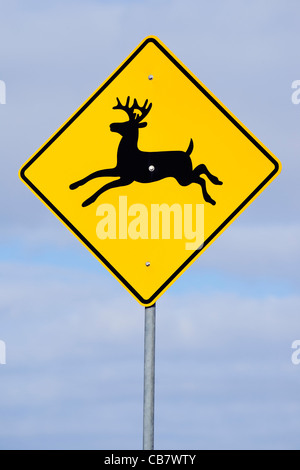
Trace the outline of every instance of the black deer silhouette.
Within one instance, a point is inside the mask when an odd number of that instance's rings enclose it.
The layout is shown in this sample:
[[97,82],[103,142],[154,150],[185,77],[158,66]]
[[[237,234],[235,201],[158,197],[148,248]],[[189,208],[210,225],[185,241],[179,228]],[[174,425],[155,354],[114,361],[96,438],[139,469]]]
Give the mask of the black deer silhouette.
[[175,178],[180,185],[187,186],[193,183],[197,183],[201,186],[203,195],[205,201],[213,205],[217,204],[209,195],[206,189],[206,181],[199,175],[204,174],[214,185],[222,185],[218,178],[210,173],[204,164],[200,164],[194,170],[190,156],[193,149],[193,140],[191,139],[187,151],[172,151],[146,152],[139,150],[138,145],[139,129],[147,126],[147,122],[141,122],[146,118],[152,107],[152,103],[148,104],[148,100],[146,100],[143,106],[139,106],[135,98],[131,107],[129,96],[124,106],[117,97],[117,105],[112,108],[125,111],[129,117],[129,121],[118,123],[112,123],[110,126],[110,131],[119,133],[122,137],[118,147],[117,158],[117,164],[114,168],[98,170],[78,181],[71,184],[69,189],[73,190],[85,184],[94,178],[103,177],[118,177],[120,178],[106,184],[97,191],[90,197],[82,203],[83,207],[87,206],[96,201],[99,196],[109,189],[129,185],[134,182],[147,183],[154,182],[169,177]]

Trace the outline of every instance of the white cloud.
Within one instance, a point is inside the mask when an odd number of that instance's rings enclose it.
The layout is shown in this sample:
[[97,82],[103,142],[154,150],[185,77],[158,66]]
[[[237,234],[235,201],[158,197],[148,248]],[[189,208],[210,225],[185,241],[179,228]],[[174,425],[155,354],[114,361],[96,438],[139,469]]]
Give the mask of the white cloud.
[[[122,290],[115,289],[115,281],[108,275],[91,274],[84,271],[7,264],[1,266],[0,317],[1,338],[7,342],[7,364],[0,367],[1,387],[1,448],[139,448],[141,431],[143,354],[143,309]],[[231,446],[273,446],[274,442],[286,447],[293,445],[294,421],[300,410],[290,386],[296,391],[299,374],[291,362],[291,344],[296,339],[300,301],[299,296],[260,298],[242,297],[234,293],[202,295],[193,292],[189,295],[164,294],[157,307],[157,429],[157,448],[183,448]],[[289,446],[281,438],[279,424],[283,419],[285,432],[290,436]],[[205,429],[209,433],[202,442]],[[272,419],[267,426],[264,419]],[[263,422],[264,432],[260,435]]]
[[233,226],[220,236],[219,240],[204,253],[197,265],[199,269],[208,268],[212,268],[240,276],[275,279],[290,281],[293,286],[293,284],[299,285],[299,275],[297,267],[300,261],[300,250],[299,246],[300,232],[300,227],[298,224],[292,225],[245,225],[233,223]]

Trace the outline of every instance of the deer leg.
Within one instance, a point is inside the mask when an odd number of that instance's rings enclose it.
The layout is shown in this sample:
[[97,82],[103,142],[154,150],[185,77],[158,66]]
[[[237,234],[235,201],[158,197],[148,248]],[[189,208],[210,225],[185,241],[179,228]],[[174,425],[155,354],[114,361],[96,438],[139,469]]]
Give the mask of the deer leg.
[[78,181],[73,183],[69,186],[71,190],[77,189],[78,187],[83,185],[90,181],[91,180],[100,177],[119,176],[117,168],[113,168],[111,169],[105,169],[97,171],[94,172],[82,179]]
[[216,176],[212,175],[204,164],[199,164],[193,171],[193,173],[198,176],[202,174],[206,175],[211,182],[216,185],[221,185],[223,184]]
[[206,183],[204,179],[199,176],[194,175],[192,182],[199,184],[201,186],[203,195],[205,201],[213,205],[217,204],[216,203],[209,195],[207,192],[206,187]]
[[125,179],[120,178],[119,180],[116,180],[109,183],[105,185],[97,191],[90,197],[82,203],[82,207],[85,207],[91,204],[96,201],[98,197],[106,191],[113,188],[118,187],[125,186],[130,184],[134,181],[132,180]]
[[181,186],[187,186],[194,182],[193,176],[194,177],[193,173],[189,173],[188,175],[184,174],[174,177]]

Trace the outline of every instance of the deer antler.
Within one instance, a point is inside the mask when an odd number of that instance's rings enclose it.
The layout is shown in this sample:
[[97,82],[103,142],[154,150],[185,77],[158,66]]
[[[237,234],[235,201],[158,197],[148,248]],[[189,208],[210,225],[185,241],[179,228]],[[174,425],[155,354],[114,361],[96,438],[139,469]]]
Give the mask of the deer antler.
[[[130,108],[130,97],[127,97],[126,104],[122,105],[118,97],[117,100],[117,105],[112,108],[114,109],[118,109],[122,110],[126,112],[128,116],[130,121],[134,121],[138,123],[139,123],[147,116],[150,111],[152,107],[152,103],[151,102],[148,106],[148,100],[146,100],[143,106],[139,106],[136,99],[135,98],[133,104]],[[140,115],[134,112],[134,110],[138,110],[142,113]]]
[[136,99],[134,99],[133,108],[138,110],[141,111],[141,115],[137,115],[135,112],[135,120],[139,123],[147,116],[150,111],[152,107],[152,103],[151,102],[147,108],[148,100],[146,100],[143,106],[139,106]]
[[117,105],[112,108],[122,110],[126,112],[130,120],[134,120],[135,116],[135,114],[133,111],[133,105],[131,108],[129,105],[130,101],[130,97],[127,97],[127,100],[125,105],[122,105],[118,97],[117,100]]

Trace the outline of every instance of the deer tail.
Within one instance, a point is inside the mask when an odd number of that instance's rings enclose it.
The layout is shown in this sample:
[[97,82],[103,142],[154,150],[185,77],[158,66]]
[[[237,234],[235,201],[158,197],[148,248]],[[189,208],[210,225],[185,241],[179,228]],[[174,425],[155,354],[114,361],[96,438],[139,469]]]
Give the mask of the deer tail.
[[186,152],[187,155],[190,155],[192,153],[194,146],[193,141],[191,138],[189,146]]

